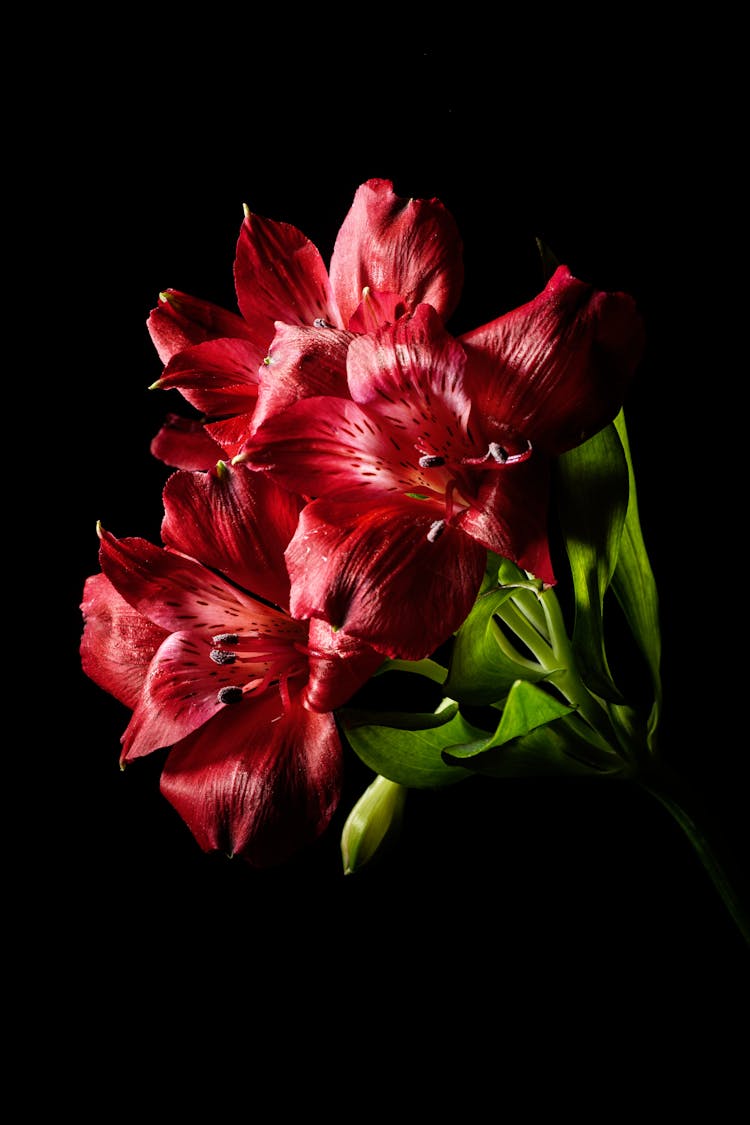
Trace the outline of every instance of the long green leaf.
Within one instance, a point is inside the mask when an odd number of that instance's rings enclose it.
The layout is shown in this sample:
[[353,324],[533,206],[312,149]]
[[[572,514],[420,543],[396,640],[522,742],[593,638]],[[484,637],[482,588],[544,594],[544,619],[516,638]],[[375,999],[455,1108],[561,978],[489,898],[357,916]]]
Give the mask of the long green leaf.
[[557,461],[557,476],[560,519],[573,580],[575,609],[572,643],[582,677],[592,691],[611,702],[622,702],[622,695],[614,683],[606,656],[603,619],[604,598],[615,571],[628,507],[629,476],[626,455],[616,427],[613,423],[586,442],[562,455]]
[[661,666],[661,638],[657,587],[642,533],[639,514],[635,478],[624,416],[622,410],[614,422],[627,462],[629,478],[629,501],[616,566],[612,580],[612,589],[621,607],[633,636],[647,663],[653,688],[654,698],[647,725],[647,742],[653,753],[656,749],[656,737],[662,703]]

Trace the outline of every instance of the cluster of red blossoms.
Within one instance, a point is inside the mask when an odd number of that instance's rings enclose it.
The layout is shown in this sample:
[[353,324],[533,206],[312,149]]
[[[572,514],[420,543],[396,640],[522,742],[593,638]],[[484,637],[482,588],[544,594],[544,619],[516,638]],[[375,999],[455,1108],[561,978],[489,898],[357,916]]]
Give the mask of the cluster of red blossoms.
[[318,249],[294,226],[247,213],[238,240],[234,272],[239,315],[172,289],[163,293],[147,324],[164,369],[155,387],[177,389],[193,410],[184,417],[170,416],[152,444],[153,454],[175,470],[165,484],[161,546],[100,530],[100,572],[86,580],[81,658],[85,674],[133,711],[122,741],[122,763],[168,747],[160,787],[204,849],[239,855],[258,867],[284,862],[326,830],[341,798],[344,752],[335,716],[388,658],[418,661],[430,655],[459,628],[475,602],[491,551],[550,586],[555,583],[547,532],[550,469],[554,458],[585,441],[615,419],[641,355],[644,333],[633,300],[625,294],[596,291],[561,265],[535,299],[457,338],[445,328],[463,285],[462,243],[455,222],[440,201],[398,198],[390,181],[372,180],[359,187],[326,267]]

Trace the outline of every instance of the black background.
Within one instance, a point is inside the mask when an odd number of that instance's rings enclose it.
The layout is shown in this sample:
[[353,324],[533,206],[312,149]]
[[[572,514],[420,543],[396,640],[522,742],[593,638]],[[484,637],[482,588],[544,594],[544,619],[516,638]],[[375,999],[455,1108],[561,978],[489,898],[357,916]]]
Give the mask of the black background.
[[[648,349],[626,406],[646,541],[660,588],[664,639],[664,750],[669,759],[693,779],[737,850],[747,845],[746,801],[737,759],[747,751],[735,722],[732,655],[738,609],[728,593],[738,552],[723,512],[727,467],[722,415],[712,409],[720,392],[713,312],[733,186],[726,134],[715,126],[725,99],[675,47],[633,28],[564,43],[505,26],[477,35],[435,34],[363,45],[361,34],[335,40],[326,20],[315,17],[290,47],[282,28],[261,35],[231,22],[181,24],[181,35],[129,28],[124,49],[69,53],[59,103],[50,98],[38,132],[43,220],[40,257],[54,268],[51,447],[45,438],[43,501],[56,578],[63,578],[54,685],[60,694],[51,721],[41,760],[40,789],[52,808],[38,828],[40,897],[54,927],[77,952],[77,983],[152,977],[176,1004],[185,965],[204,990],[248,988],[308,989],[344,1014],[351,998],[373,990],[388,1010],[492,1004],[523,982],[532,1005],[569,988],[573,997],[624,1003],[623,979],[647,982],[639,996],[653,1020],[664,1014],[671,991],[688,1007],[714,999],[731,1008],[746,983],[746,949],[679,830],[647,796],[623,786],[541,781],[461,786],[445,793],[411,793],[399,848],[359,878],[342,877],[337,837],[347,808],[317,848],[282,870],[258,873],[237,862],[203,854],[158,790],[159,754],[121,773],[116,764],[126,711],[82,676],[77,656],[82,581],[97,569],[96,520],[117,534],[158,538],[164,468],[150,457],[149,444],[172,400],[146,389],[161,370],[144,325],[160,289],[170,286],[233,308],[232,263],[243,207],[296,225],[316,243],[326,260],[358,184],[373,175],[392,179],[398,195],[440,198],[456,218],[464,241],[466,282],[451,328],[459,333],[531,298],[541,286],[536,237],[587,282],[633,293],[647,323]],[[362,781],[356,762],[348,775],[352,799]]]

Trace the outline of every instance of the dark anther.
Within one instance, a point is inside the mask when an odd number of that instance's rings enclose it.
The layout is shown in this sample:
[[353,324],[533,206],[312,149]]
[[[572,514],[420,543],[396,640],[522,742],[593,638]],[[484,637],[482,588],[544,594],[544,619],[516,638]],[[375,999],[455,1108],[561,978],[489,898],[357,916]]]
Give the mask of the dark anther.
[[222,633],[212,637],[212,644],[217,645],[225,644],[234,645],[239,644],[239,635],[235,633]]
[[493,459],[499,463],[503,463],[507,462],[509,455],[508,451],[498,443],[492,441],[489,445],[489,452]]
[[439,467],[445,465],[445,458],[438,455],[424,455],[419,458],[419,466],[423,468]]
[[333,326],[323,318],[318,316],[313,322],[313,326],[317,328],[330,328]]
[[445,529],[445,520],[439,520],[433,521],[427,533],[427,540],[433,544],[443,533]]
[[219,649],[212,649],[209,654],[212,661],[219,665],[224,665],[233,664],[237,659],[237,654]]
[[240,702],[243,697],[243,693],[242,688],[234,686],[229,686],[221,688],[217,694],[218,703],[227,704],[234,704]]

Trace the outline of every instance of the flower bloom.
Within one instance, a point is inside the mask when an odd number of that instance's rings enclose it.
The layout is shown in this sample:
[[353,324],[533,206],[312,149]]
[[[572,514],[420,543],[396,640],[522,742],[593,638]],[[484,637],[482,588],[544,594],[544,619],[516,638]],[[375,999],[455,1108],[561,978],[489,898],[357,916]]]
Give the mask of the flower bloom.
[[167,463],[185,469],[208,469],[221,459],[233,456],[249,433],[256,413],[260,419],[290,403],[301,393],[335,393],[338,387],[324,382],[313,392],[309,380],[286,380],[278,367],[270,379],[264,379],[264,362],[277,327],[288,326],[298,352],[314,350],[317,358],[331,350],[336,368],[353,334],[370,331],[427,301],[445,321],[457,306],[463,282],[462,247],[454,220],[438,200],[406,200],[395,195],[392,182],[373,178],[360,186],[336,239],[328,270],[316,246],[294,226],[247,213],[237,244],[234,273],[239,315],[173,289],[165,290],[148,320],[149,332],[165,369],[154,388],[176,389],[207,421],[170,416],[152,444],[152,452]]
[[616,416],[642,350],[642,325],[630,296],[598,292],[560,267],[536,299],[458,340],[449,335],[432,306],[422,303],[410,314],[350,342],[338,382],[346,382],[347,395],[304,396],[257,427],[237,458],[292,490],[311,496],[285,554],[291,578],[291,613],[300,619],[322,619],[393,658],[420,659],[430,654],[461,625],[479,592],[488,550],[504,556],[549,585],[555,583],[547,536],[549,458],[586,440]]
[[318,621],[307,624],[288,615],[289,583],[283,552],[296,527],[300,500],[262,476],[221,464],[211,472],[175,472],[164,488],[163,548],[138,538],[119,539],[101,530],[100,572],[86,581],[82,606],[85,623],[81,645],[82,667],[89,677],[133,711],[122,739],[122,763],[169,746],[160,787],[205,850],[222,850],[260,867],[282,862],[323,833],[337,806],[341,790],[342,750],[333,714],[370,676],[383,659],[372,649]]

